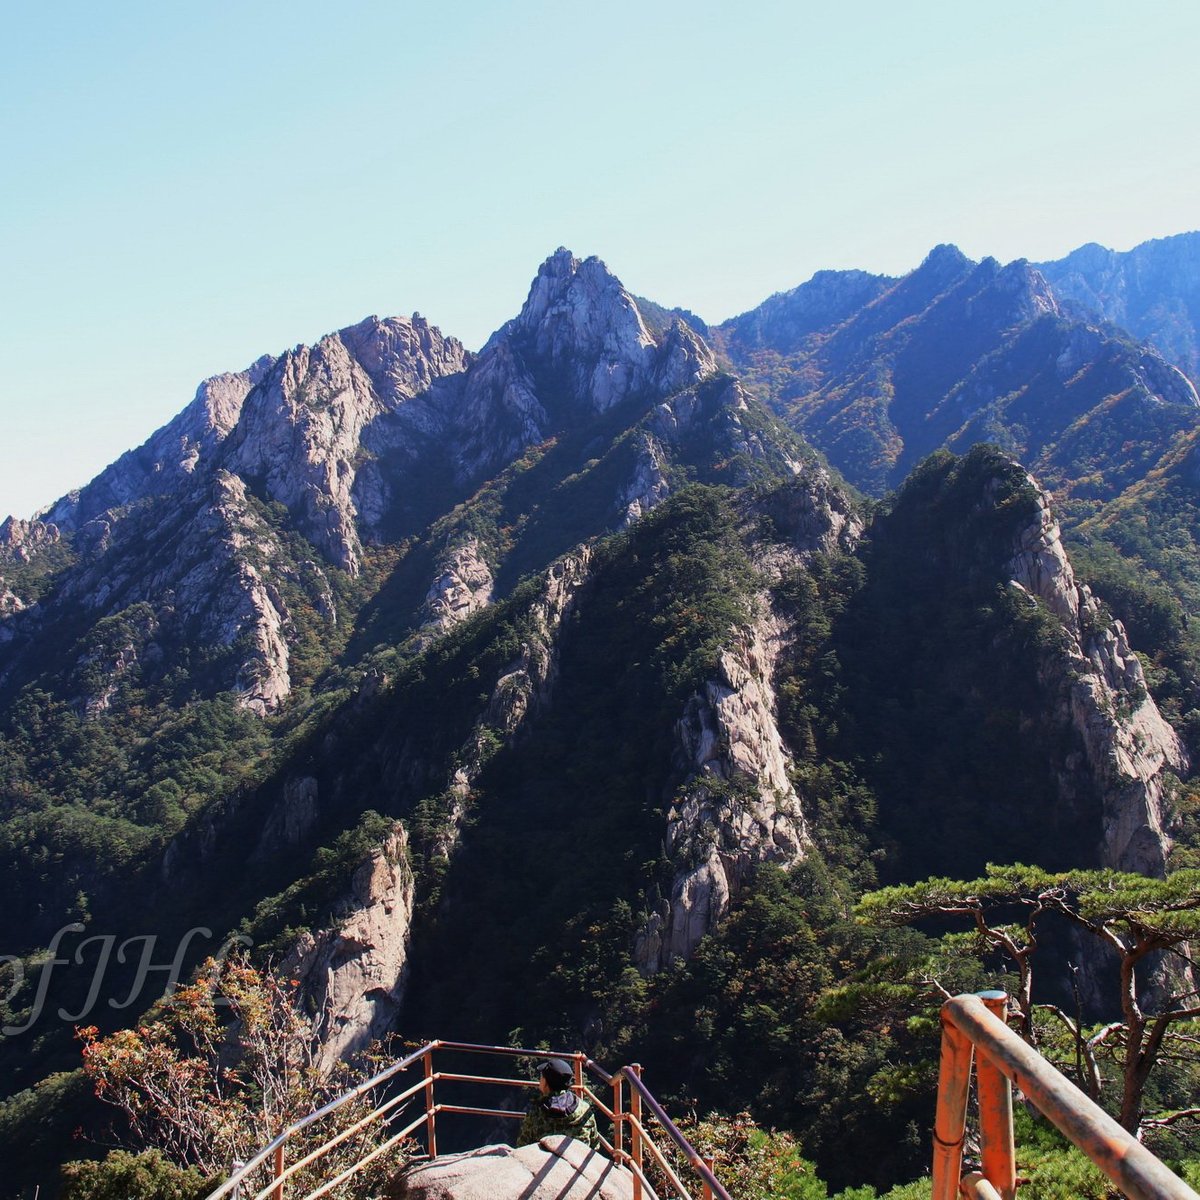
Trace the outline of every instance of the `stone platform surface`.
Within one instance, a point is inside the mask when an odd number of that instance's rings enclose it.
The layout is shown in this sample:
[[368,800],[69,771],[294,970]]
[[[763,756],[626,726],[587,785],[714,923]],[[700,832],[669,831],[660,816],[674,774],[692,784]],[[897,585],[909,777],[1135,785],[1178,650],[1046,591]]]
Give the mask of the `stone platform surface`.
[[506,1145],[491,1145],[421,1163],[405,1172],[394,1195],[409,1200],[633,1200],[632,1174],[580,1141],[564,1136],[553,1136],[517,1149]]

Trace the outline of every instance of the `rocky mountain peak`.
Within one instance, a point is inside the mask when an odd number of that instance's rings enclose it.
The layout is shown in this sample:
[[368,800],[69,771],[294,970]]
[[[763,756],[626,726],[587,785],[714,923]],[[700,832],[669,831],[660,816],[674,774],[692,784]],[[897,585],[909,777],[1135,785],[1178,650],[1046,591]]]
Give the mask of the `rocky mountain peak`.
[[627,400],[659,401],[716,372],[715,356],[696,331],[681,319],[673,321],[658,341],[650,331],[635,300],[598,257],[580,260],[561,248],[541,265],[520,314],[494,334],[468,372],[457,419],[464,435],[455,455],[460,480],[475,479],[558,430],[602,413]]
[[1090,242],[1082,245],[1062,259],[1062,265],[1087,271],[1098,271],[1112,267],[1118,261],[1116,252],[1095,242]]
[[997,288],[1020,301],[1024,310],[1022,316],[1026,319],[1045,313],[1058,314],[1059,308],[1050,286],[1040,271],[1025,259],[1017,259],[1000,269],[996,277]]
[[648,366],[654,343],[634,300],[602,261],[594,256],[580,261],[562,247],[542,264],[519,316],[501,332],[530,339],[537,354],[558,362],[567,357],[607,360],[614,367],[620,362],[635,370],[638,365]]
[[45,518],[67,531],[75,531],[112,509],[133,503],[152,495],[184,490],[192,480],[215,468],[216,455],[241,418],[243,407],[249,394],[269,376],[279,360],[274,355],[263,355],[243,371],[222,373],[202,381],[189,405],[138,448],[127,452],[84,487],[61,498],[46,511]]
[[380,399],[389,405],[410,398],[430,387],[435,379],[463,371],[470,364],[471,356],[458,339],[446,336],[417,312],[410,318],[402,317],[380,318],[374,315],[340,331],[337,337],[368,375]]
[[973,266],[972,262],[955,244],[943,243],[937,245],[930,251],[917,269],[919,273],[941,275],[949,279],[963,273],[965,269]]
[[994,257],[987,257],[980,262],[963,287],[962,318],[984,322],[997,331],[1033,320],[1042,315],[1059,313],[1059,307],[1047,282],[1040,272],[1026,260],[1016,260],[1003,266]]
[[773,295],[757,308],[725,322],[718,331],[722,342],[740,343],[748,348],[770,347],[788,352],[799,350],[810,335],[833,328],[873,301],[897,281],[888,277],[857,270],[822,270],[794,289]]

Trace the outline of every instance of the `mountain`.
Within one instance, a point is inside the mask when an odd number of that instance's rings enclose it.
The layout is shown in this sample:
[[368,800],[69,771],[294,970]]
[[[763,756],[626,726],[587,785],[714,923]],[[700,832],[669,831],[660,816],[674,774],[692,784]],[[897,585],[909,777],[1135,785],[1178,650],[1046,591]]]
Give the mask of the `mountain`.
[[972,262],[951,246],[939,246],[912,272],[898,281],[848,272],[822,272],[808,283],[716,328],[714,339],[727,360],[783,419],[820,449],[851,482],[876,496],[897,485],[920,459],[942,447],[961,452],[979,440],[996,443],[1024,463],[1061,498],[1087,506],[1111,498],[1155,468],[1167,446],[1200,424],[1200,404],[1191,382],[1157,353],[1111,327],[1102,330],[1064,314],[1048,281],[1029,263]]
[[1113,251],[1092,242],[1084,245],[1058,261],[1036,264],[1062,302],[1074,310],[1113,323],[1155,346],[1161,354],[1195,381],[1200,380],[1200,231],[1145,242],[1126,252]]
[[[189,947],[188,966],[235,930],[285,970],[319,1021],[326,1065],[382,1034],[583,1045],[601,1058],[643,1041],[664,1092],[683,1103],[721,1080],[763,1120],[804,1132],[830,1180],[885,1183],[921,1166],[903,1132],[926,1099],[916,1083],[888,1110],[863,1109],[903,1061],[924,1062],[903,1028],[822,1018],[817,995],[857,966],[895,963],[912,944],[872,942],[845,915],[857,894],[881,881],[973,872],[992,860],[1163,872],[1174,854],[1174,781],[1189,770],[1189,750],[1163,715],[1125,627],[1076,575],[1060,534],[1057,501],[1011,452],[969,444],[986,387],[997,426],[1053,473],[1093,420],[1112,447],[1118,420],[1145,426],[1111,451],[1121,476],[1148,488],[1171,453],[1181,481],[1194,403],[1180,374],[1142,346],[1067,318],[1032,267],[974,264],[945,246],[903,280],[832,271],[720,328],[633,298],[599,260],[557,251],[539,269],[522,310],[475,355],[419,318],[372,319],[204,384],[180,417],[35,521],[0,526],[0,864],[5,882],[0,934],[23,967],[2,1009],[13,1033],[0,1043],[8,1101],[0,1105],[0,1156],[39,1137],[48,1159],[70,1153],[69,1130],[95,1117],[67,1095],[79,1057],[59,1010],[117,1028],[152,1001],[105,1009],[88,970],[36,971],[69,920],[98,935]],[[799,435],[823,436],[863,487],[909,472],[886,504],[866,503]],[[134,961],[106,962],[105,999],[141,986]],[[863,1132],[895,1149],[866,1171],[850,1149]],[[754,1063],[739,1085],[725,1047]]]
[[[6,521],[0,553],[5,608],[0,683],[6,791],[0,848],[12,897],[1,923],[8,943],[32,949],[52,936],[64,913],[94,918],[122,907],[131,872],[149,894],[171,881],[159,902],[164,919],[191,920],[180,880],[197,906],[207,905],[214,876],[196,867],[216,838],[219,813],[244,809],[263,781],[277,776],[331,712],[354,724],[359,705],[476,612],[512,598],[526,577],[554,579],[556,559],[629,524],[691,481],[738,486],[796,475],[813,456],[729,377],[690,328],[678,320],[652,335],[631,298],[601,263],[559,252],[542,264],[522,311],[473,356],[418,318],[368,321],[202,385],[195,400],[174,422],[33,523]],[[262,864],[309,828],[295,812],[251,838]],[[265,864],[237,901],[252,908],[276,879]],[[285,795],[313,807],[303,771]],[[320,832],[359,815],[330,813]]]

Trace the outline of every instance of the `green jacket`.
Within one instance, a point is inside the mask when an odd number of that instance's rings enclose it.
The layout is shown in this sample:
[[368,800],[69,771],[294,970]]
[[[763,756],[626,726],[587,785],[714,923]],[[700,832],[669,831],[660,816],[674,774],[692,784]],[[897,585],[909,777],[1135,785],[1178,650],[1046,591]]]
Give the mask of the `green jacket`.
[[531,1106],[522,1123],[517,1138],[517,1146],[536,1143],[546,1136],[565,1135],[578,1139],[594,1149],[602,1148],[592,1103],[568,1089],[538,1098]]

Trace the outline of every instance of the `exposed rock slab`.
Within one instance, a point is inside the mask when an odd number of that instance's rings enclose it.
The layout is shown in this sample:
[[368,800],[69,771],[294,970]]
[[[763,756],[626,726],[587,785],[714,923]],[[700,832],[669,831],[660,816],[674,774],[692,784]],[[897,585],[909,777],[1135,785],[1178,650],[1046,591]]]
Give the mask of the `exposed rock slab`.
[[[1082,739],[1087,761],[1082,765],[1103,797],[1103,830],[1100,853],[1103,866],[1160,877],[1164,872],[1170,840],[1164,826],[1164,795],[1168,773],[1187,770],[1188,756],[1176,733],[1161,715],[1146,686],[1143,670],[1120,621],[1103,624],[1100,607],[1088,588],[1075,580],[1047,494],[1039,490],[1037,514],[1019,537],[1010,568],[1012,584],[1039,598],[1060,620],[1068,636],[1065,661],[1045,661],[1042,675],[1067,690],[1066,715]],[[1069,765],[1062,782],[1070,788]]]
[[390,1030],[400,1008],[406,987],[414,886],[407,850],[407,836],[398,822],[386,842],[372,853],[354,873],[345,905],[350,911],[337,925],[314,935],[306,932],[281,967],[283,975],[299,980],[301,996],[315,1012],[314,1024],[320,1038],[317,1066],[328,1071],[337,1061],[350,1058]]
[[719,660],[719,674],[688,700],[677,730],[680,757],[687,779],[669,810],[664,844],[667,855],[679,864],[669,893],[637,938],[633,955],[641,970],[652,974],[678,959],[689,957],[702,937],[720,922],[756,864],[775,861],[787,867],[803,859],[810,842],[800,799],[789,778],[790,757],[778,728],[772,678],[783,629],[765,608],[749,627],[735,632]]
[[445,552],[439,565],[439,573],[428,591],[425,602],[427,621],[436,631],[443,632],[466,620],[490,602],[495,580],[476,538],[470,538]]
[[39,520],[25,521],[10,516],[0,523],[0,562],[22,563],[27,562],[39,551],[61,540],[57,525]]
[[465,1153],[443,1156],[407,1170],[395,1195],[406,1200],[633,1200],[633,1177],[629,1171],[612,1163],[606,1156],[567,1136],[547,1137],[537,1144],[514,1149],[506,1145],[489,1145]]

